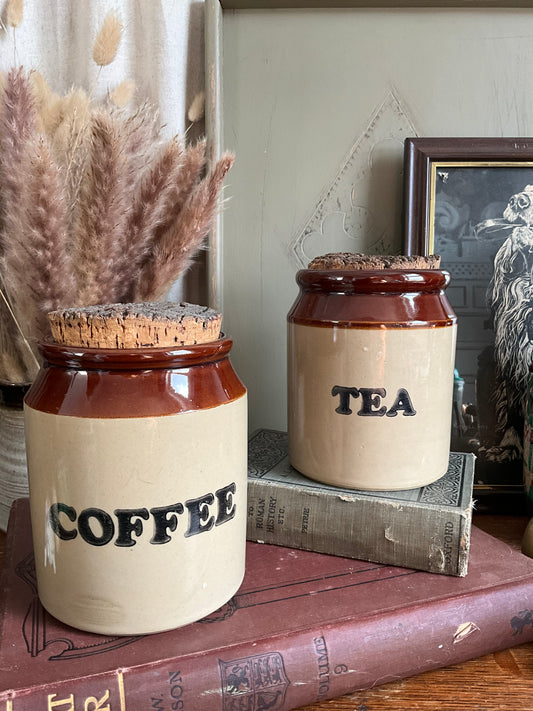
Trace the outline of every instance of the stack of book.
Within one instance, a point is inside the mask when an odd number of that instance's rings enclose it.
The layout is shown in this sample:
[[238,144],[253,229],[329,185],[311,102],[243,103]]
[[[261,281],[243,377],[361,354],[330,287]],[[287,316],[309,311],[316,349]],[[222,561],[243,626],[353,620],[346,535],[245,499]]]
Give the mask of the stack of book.
[[247,559],[245,580],[237,593],[224,607],[195,624],[156,635],[111,637],[77,631],[52,618],[40,605],[35,577],[28,499],[18,499],[11,511],[0,590],[0,711],[47,711],[168,709],[282,711],[480,656],[533,639],[533,561],[472,526],[474,456],[451,452],[448,471],[438,482],[419,489],[376,493],[337,488],[308,480],[289,465],[287,433],[261,429],[249,439]]
[[[533,640],[533,561],[487,534],[472,527],[469,571],[466,577],[435,575],[427,572],[276,546],[247,542],[247,569],[242,587],[224,607],[203,620],[176,630],[148,636],[110,637],[77,631],[53,619],[40,605],[36,587],[27,499],[19,499],[12,508],[0,585],[0,711],[139,711],[143,709],[193,709],[197,711],[232,711],[236,709],[288,711],[299,706],[470,659],[489,652]],[[158,580],[146,580],[156,590]]]

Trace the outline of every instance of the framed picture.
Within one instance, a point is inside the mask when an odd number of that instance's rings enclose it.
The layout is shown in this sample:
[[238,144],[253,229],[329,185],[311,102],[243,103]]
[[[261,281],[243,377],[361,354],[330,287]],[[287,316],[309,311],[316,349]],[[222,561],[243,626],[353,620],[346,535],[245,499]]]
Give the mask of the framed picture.
[[450,271],[451,281],[447,294],[458,317],[458,331],[452,448],[461,451],[473,451],[476,455],[476,494],[522,493],[522,447],[524,432],[524,407],[529,377],[529,367],[533,362],[533,231],[533,138],[410,138],[405,141],[405,249],[408,254],[441,254],[441,268]]

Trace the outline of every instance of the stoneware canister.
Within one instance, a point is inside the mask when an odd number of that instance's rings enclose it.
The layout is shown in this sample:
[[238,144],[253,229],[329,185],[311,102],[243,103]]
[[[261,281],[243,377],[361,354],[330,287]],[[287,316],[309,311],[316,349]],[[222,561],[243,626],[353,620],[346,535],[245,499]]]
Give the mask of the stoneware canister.
[[444,292],[450,278],[448,273],[437,269],[417,270],[309,270],[298,271],[297,280],[300,291],[288,316],[288,427],[291,464],[305,476],[336,486],[367,490],[394,490],[420,487],[436,481],[446,472],[449,458],[456,334],[456,317]]
[[32,521],[38,589],[43,606],[57,619],[80,629],[112,635],[150,633],[181,626],[204,617],[228,601],[240,585],[244,574],[245,542],[247,422],[246,391],[228,359],[232,341],[224,337],[208,343],[177,348],[146,348],[131,350],[110,350],[43,344],[44,365],[24,401]]

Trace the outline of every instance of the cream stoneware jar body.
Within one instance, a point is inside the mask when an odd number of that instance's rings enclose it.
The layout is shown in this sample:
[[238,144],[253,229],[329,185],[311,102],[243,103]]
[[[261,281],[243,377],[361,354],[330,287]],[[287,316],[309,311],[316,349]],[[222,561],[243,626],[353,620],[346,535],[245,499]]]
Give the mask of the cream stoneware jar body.
[[288,419],[290,464],[306,476],[331,485],[364,490],[394,490],[420,487],[436,481],[446,472],[449,459],[456,331],[456,317],[443,291],[449,282],[448,273],[437,270],[324,271],[304,269],[296,274],[300,292],[288,316]]
[[178,627],[202,618],[228,601],[242,582],[245,558],[247,423],[246,391],[229,362],[230,338],[177,349],[151,348],[131,350],[84,349],[54,345],[43,345],[44,365],[25,399],[25,422],[31,510],[38,592],[43,606],[57,619],[80,629],[107,634],[144,634]]

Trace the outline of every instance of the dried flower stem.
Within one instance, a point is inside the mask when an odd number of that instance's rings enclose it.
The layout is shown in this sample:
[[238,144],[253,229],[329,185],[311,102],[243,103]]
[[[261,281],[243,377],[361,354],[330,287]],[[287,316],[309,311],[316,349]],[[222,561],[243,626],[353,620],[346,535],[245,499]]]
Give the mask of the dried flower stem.
[[91,139],[90,152],[85,176],[82,184],[78,206],[78,214],[76,228],[76,241],[78,248],[76,259],[77,280],[79,287],[79,302],[88,305],[116,301],[116,263],[123,251],[124,229],[127,204],[122,185],[126,171],[122,139],[108,113],[100,112],[93,117],[91,128]]
[[[63,306],[78,306],[121,301],[160,299],[191,262],[216,214],[222,183],[234,159],[227,153],[204,178],[206,158],[205,140],[189,148],[179,139],[163,140],[157,115],[147,103],[132,114],[117,106],[125,102],[133,86],[123,86],[124,94],[96,105],[91,94],[75,88],[64,97],[54,93],[39,73],[26,74],[21,67],[10,70],[0,91],[0,377],[28,381],[36,374],[37,360],[34,348],[37,341],[48,335],[47,312]],[[120,37],[116,24],[102,46],[94,48],[99,70],[114,58]],[[201,108],[199,99],[191,117],[200,116]]]
[[218,197],[222,183],[234,160],[234,155],[225,153],[211,172],[190,195],[175,221],[161,236],[153,248],[151,259],[147,261],[141,271],[134,297],[139,301],[158,300],[164,295],[175,279],[177,274],[183,273],[189,266],[192,258],[210,227],[218,206]]
[[4,280],[9,294],[15,294],[19,319],[24,317],[25,328],[39,340],[48,335],[47,313],[59,306],[71,304],[76,292],[70,255],[65,252],[67,226],[66,222],[67,210],[59,169],[53,164],[48,147],[42,139],[34,143],[29,166],[25,194],[27,208],[17,215],[20,223],[17,248],[6,251]]
[[168,202],[174,191],[174,183],[178,179],[181,168],[182,146],[175,139],[164,146],[157,157],[143,174],[139,184],[133,196],[132,206],[126,225],[127,243],[121,262],[118,267],[119,281],[123,286],[119,301],[129,302],[133,296],[132,290],[139,268],[149,252],[154,235],[166,217]]
[[[89,101],[92,100],[96,86],[98,82],[102,68],[114,61],[122,35],[122,25],[120,21],[114,13],[110,12],[106,17],[100,30],[96,37],[93,49],[93,58],[99,69],[89,95]],[[75,153],[86,125],[81,125],[74,138],[71,157],[67,166],[67,170],[69,170],[74,160]]]
[[185,203],[197,187],[205,167],[206,158],[205,154],[206,146],[205,140],[201,140],[194,146],[188,148],[184,156],[182,165],[180,167],[179,174],[175,176],[173,183],[173,189],[168,195],[166,208],[165,210],[166,214],[153,237],[154,242],[160,241],[162,235],[177,219]]
[[[24,243],[23,233],[24,215],[27,205],[25,198],[28,172],[28,144],[35,139],[35,110],[33,96],[29,82],[22,70],[12,70],[7,74],[0,110],[0,149],[2,157],[0,164],[0,180],[2,204],[3,229],[0,239],[0,250],[8,265],[19,249],[19,245]],[[13,294],[8,291],[8,296],[13,299]]]

